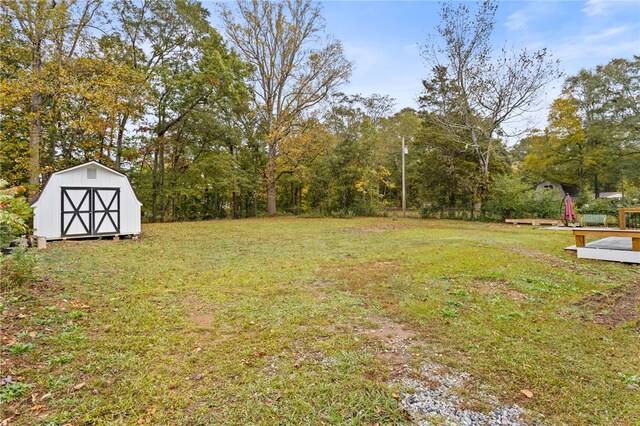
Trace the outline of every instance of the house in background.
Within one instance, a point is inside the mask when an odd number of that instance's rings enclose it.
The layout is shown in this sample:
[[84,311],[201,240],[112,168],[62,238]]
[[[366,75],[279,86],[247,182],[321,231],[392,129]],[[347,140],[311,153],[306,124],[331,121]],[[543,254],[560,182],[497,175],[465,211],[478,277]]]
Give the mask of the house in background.
[[[616,199],[620,200],[620,199],[624,198],[622,193],[620,192],[600,192],[598,198]],[[594,193],[592,193],[590,198],[596,198]]]
[[[545,180],[536,185],[536,192],[539,193],[544,190],[548,190],[557,191],[561,199],[567,192],[574,199],[579,196],[579,188],[575,185],[568,185],[560,184],[556,182]],[[598,198],[616,199],[620,199],[624,198],[622,192],[600,192]],[[596,198],[595,193],[591,193],[591,198],[594,199]]]
[[95,161],[91,161],[77,166],[55,172],[48,179],[36,201],[31,204],[34,209],[34,236],[39,239],[50,240],[104,236],[138,236],[141,230],[141,204],[135,194],[127,176]]
[[536,192],[539,193],[545,190],[557,191],[559,198],[563,198],[567,192],[572,198],[576,198],[579,194],[579,188],[575,185],[565,185],[546,180],[536,185]]

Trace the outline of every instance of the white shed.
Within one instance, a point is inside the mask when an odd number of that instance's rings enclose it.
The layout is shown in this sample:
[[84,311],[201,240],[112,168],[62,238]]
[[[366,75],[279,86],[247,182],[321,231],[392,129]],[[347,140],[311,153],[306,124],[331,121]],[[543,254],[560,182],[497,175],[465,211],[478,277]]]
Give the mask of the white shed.
[[141,230],[141,204],[137,198],[127,177],[120,173],[95,161],[55,172],[49,178],[36,201],[32,205],[34,209],[34,235],[49,240],[97,236],[138,235]]

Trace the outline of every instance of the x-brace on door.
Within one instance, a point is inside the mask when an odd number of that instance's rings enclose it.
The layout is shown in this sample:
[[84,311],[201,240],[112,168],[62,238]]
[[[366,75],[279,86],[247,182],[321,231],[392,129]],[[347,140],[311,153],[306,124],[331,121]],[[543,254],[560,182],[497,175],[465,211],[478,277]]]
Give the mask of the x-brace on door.
[[118,234],[120,230],[120,188],[65,187],[61,187],[61,236],[86,236],[112,234]]

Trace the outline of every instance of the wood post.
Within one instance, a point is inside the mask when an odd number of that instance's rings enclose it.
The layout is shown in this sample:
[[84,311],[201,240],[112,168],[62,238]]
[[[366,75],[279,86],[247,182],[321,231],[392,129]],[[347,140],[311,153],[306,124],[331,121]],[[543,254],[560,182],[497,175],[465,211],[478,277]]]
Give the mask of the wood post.
[[579,247],[585,247],[585,236],[583,235],[575,235],[576,241],[576,246]]
[[37,237],[37,249],[39,250],[43,250],[47,248],[47,242],[45,237],[39,237],[41,236]]
[[640,238],[636,238],[632,237],[632,250],[635,251],[640,251]]

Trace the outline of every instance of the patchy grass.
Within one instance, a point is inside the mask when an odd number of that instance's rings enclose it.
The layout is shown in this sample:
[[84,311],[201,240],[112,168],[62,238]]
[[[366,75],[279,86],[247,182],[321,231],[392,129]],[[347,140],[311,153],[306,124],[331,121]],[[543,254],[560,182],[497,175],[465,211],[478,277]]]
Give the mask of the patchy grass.
[[[39,278],[33,285],[4,294],[2,307],[2,350],[1,378],[11,376],[14,384],[1,387],[3,415],[16,425],[109,424],[402,424],[410,421],[397,402],[393,364],[403,363],[415,369],[427,361],[470,373],[476,383],[508,403],[516,403],[544,416],[546,424],[637,424],[640,420],[638,307],[624,295],[636,296],[640,278],[639,267],[574,259],[561,250],[573,241],[570,233],[491,224],[405,219],[362,219],[342,220],[281,218],[275,219],[146,225],[141,241],[91,241],[54,243],[40,257]],[[393,356],[391,335],[404,329],[411,338],[410,360]],[[521,389],[532,390],[533,398],[523,397]],[[611,313],[624,305],[624,316]],[[474,388],[463,391],[473,397]],[[615,321],[601,320],[611,314]]]

